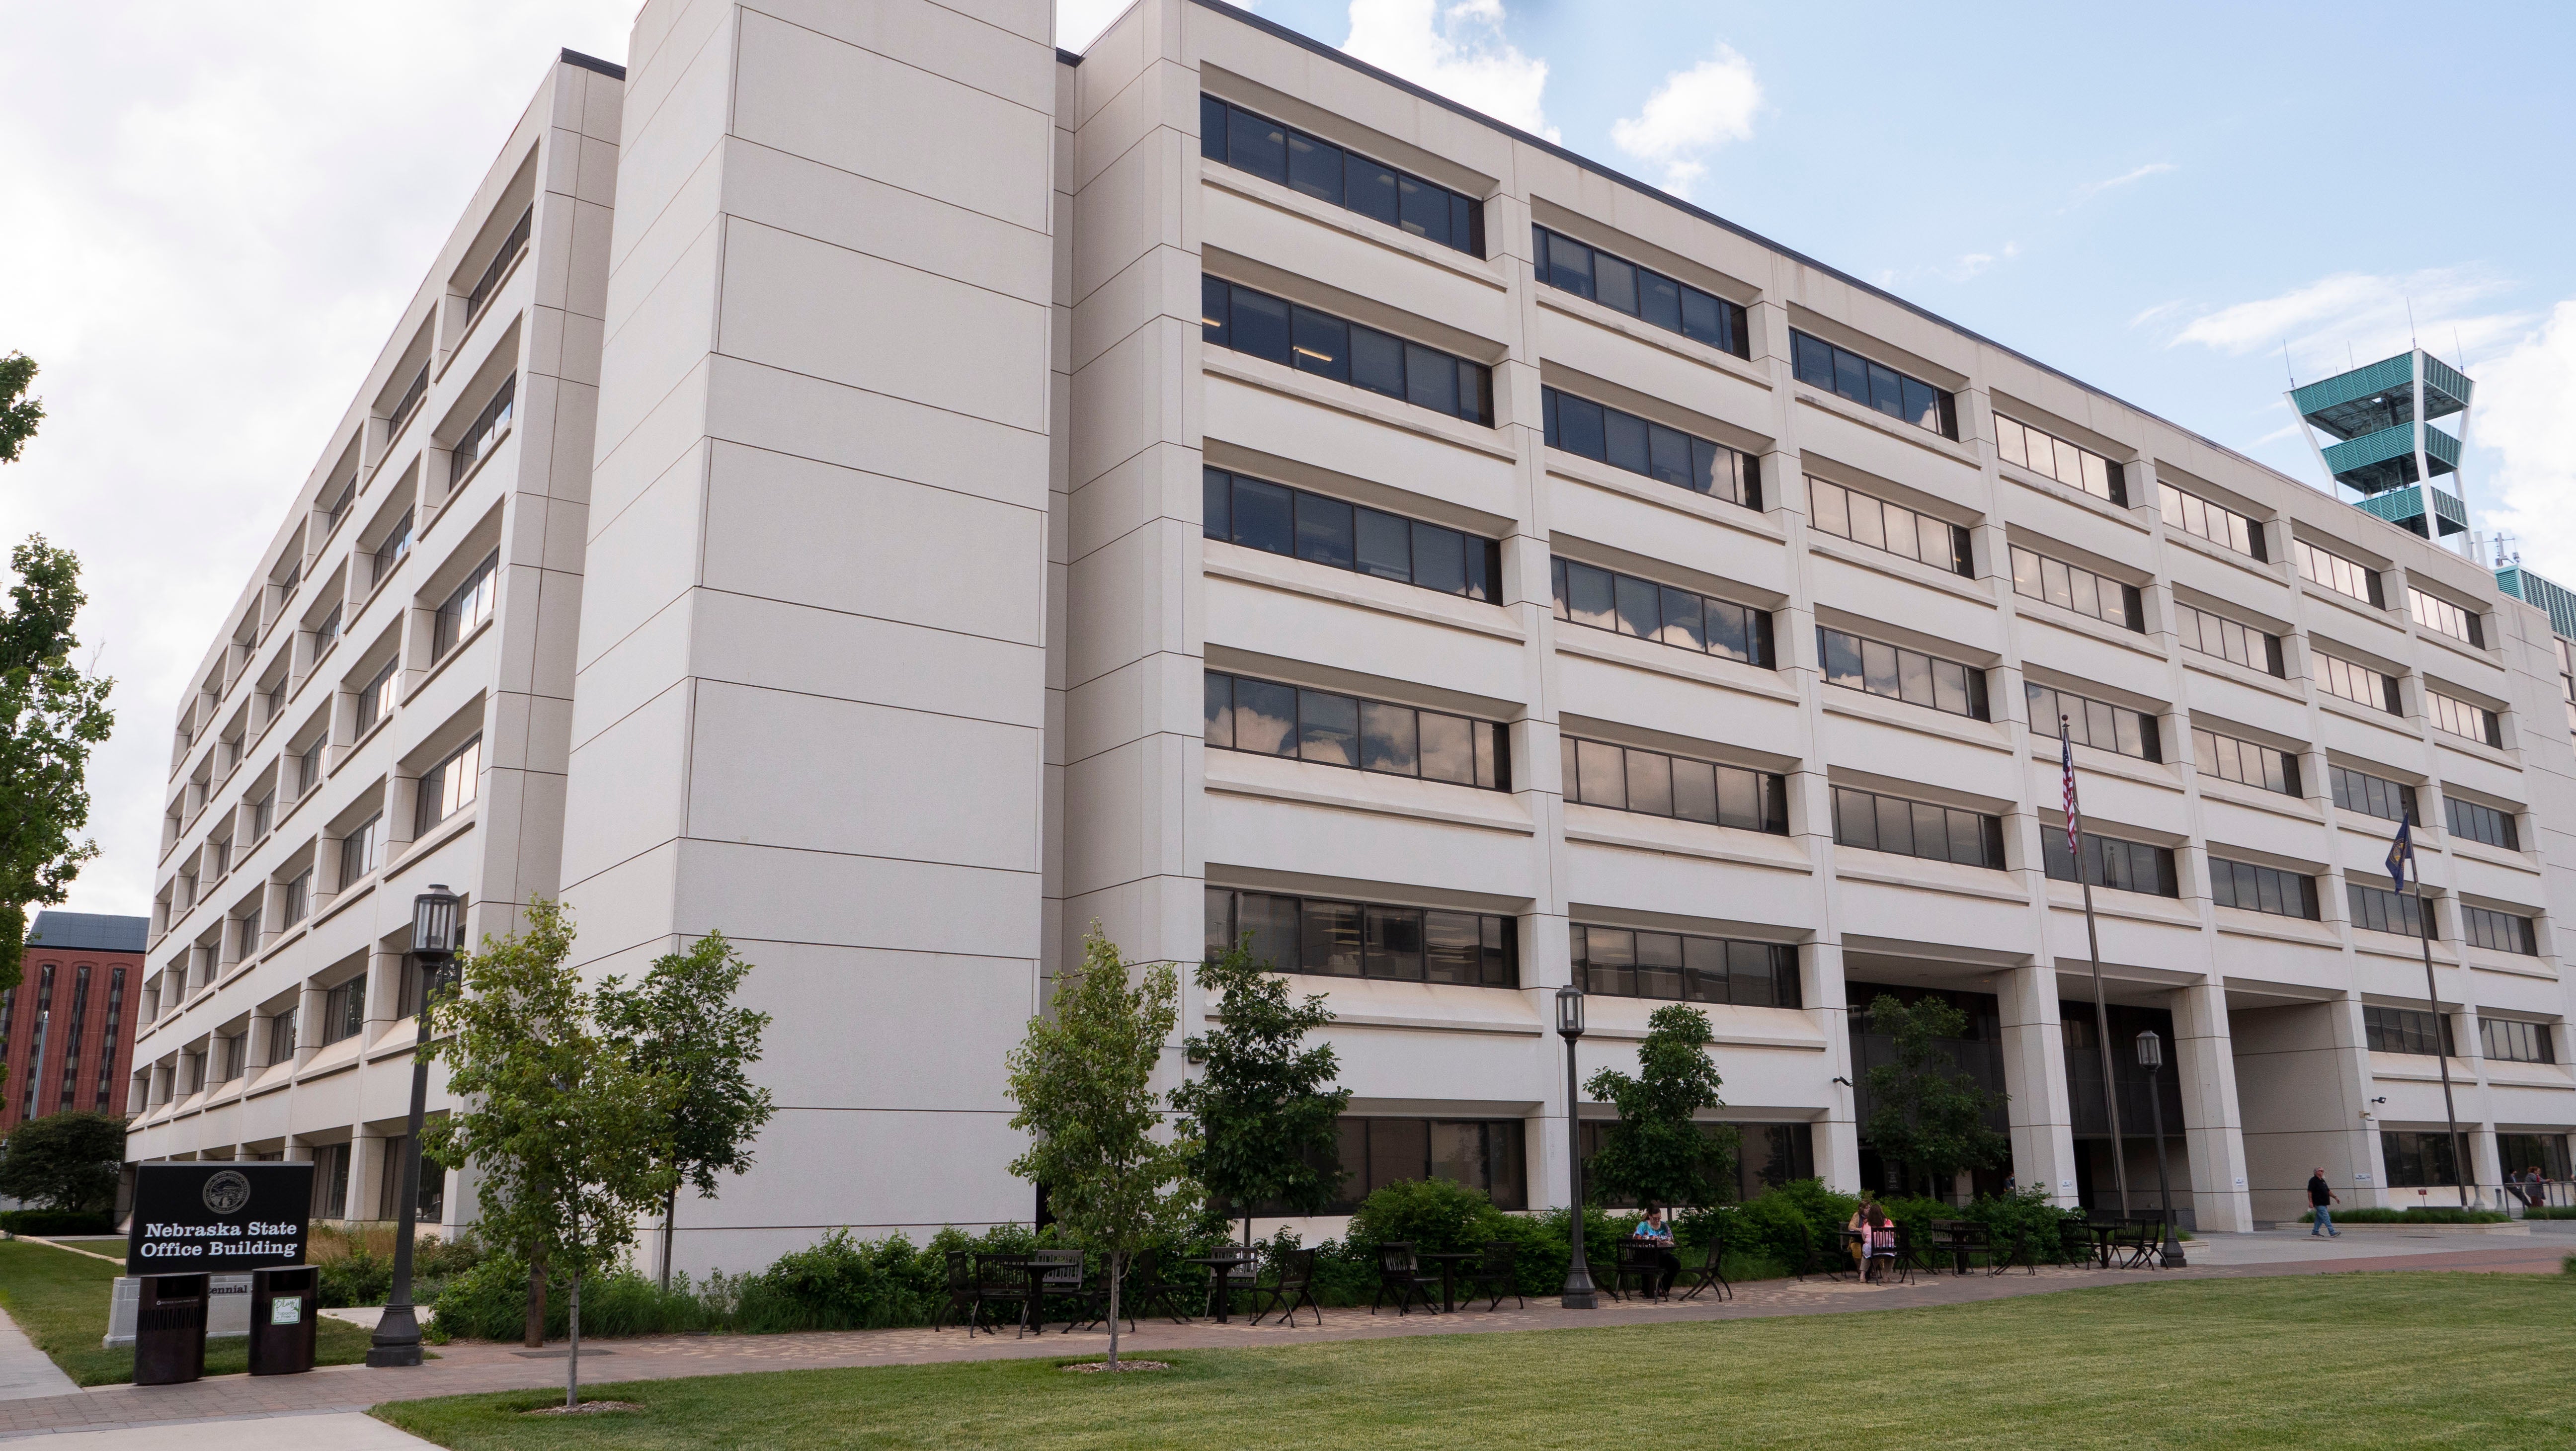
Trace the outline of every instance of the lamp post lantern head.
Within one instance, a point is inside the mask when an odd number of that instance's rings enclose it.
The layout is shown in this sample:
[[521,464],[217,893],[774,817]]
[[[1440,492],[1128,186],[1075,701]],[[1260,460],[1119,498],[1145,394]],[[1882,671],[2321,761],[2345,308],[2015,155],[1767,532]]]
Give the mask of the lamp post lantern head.
[[1581,989],[1570,984],[1558,989],[1556,996],[1557,1032],[1570,1042],[1580,1038],[1585,1030],[1585,995]]
[[460,898],[444,884],[432,884],[428,890],[416,896],[412,940],[412,951],[423,956],[444,959],[454,957],[458,947]]
[[2136,1040],[2137,1060],[2142,1067],[2150,1071],[2160,1069],[2163,1063],[2160,1036],[2152,1030],[2146,1030],[2139,1033]]

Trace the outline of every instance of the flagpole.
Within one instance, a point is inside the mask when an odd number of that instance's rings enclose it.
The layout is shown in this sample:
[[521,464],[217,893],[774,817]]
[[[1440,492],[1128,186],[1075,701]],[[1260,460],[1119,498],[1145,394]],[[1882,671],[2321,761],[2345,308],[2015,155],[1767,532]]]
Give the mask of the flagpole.
[[2454,1185],[2461,1209],[2471,1208],[2469,1193],[2464,1181],[2463,1157],[2447,1060],[2451,1049],[2449,1025],[2439,1001],[2431,948],[2433,919],[2420,876],[2420,862],[2416,860],[2409,829],[2401,861],[2414,867],[2414,897],[2419,909],[2419,937],[2427,986],[2428,1006],[2434,1019],[2436,1055],[2445,1102],[2448,1142],[2453,1154]]
[[2097,1039],[2103,1070],[2103,1095],[2114,1147],[2114,1170],[2122,1220],[2129,1218],[2130,1206],[2125,1169],[2125,1150],[2113,1081],[2113,1066],[2092,890],[2084,865],[2081,843],[2081,814],[2074,788],[2068,716],[2060,715],[2061,757],[2065,769],[2067,830],[2077,878],[2082,891],[2095,1008]]

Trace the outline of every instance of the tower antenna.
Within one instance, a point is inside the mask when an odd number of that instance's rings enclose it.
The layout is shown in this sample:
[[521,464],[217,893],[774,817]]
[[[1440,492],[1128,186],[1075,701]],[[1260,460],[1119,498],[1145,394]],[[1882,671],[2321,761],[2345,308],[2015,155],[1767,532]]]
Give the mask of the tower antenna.
[[2411,308],[2411,296],[2406,300],[2406,309],[2409,320],[2410,334],[2410,349],[2417,347],[2416,330]]
[[2296,389],[2295,374],[2291,366],[2291,362],[2285,335],[2282,340],[2282,348],[2284,359],[2285,374],[2292,389]]

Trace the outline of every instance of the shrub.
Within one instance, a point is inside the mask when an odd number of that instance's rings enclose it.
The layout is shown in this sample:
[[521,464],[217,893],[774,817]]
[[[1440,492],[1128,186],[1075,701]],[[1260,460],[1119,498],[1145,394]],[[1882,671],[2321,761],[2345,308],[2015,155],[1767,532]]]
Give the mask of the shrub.
[[36,1236],[98,1235],[113,1233],[115,1228],[114,1216],[107,1212],[68,1211],[49,1209],[0,1210],[0,1231]]
[[[2479,1224],[2508,1222],[2511,1216],[2502,1211],[2427,1206],[2403,1208],[2361,1207],[2333,1210],[2333,1219],[2338,1224],[2389,1224],[2408,1223]],[[2314,1223],[2314,1214],[2312,1210],[2300,1216],[2299,1223]]]
[[2530,1219],[2576,1219],[2576,1206],[2533,1206],[2526,1209],[2524,1217]]

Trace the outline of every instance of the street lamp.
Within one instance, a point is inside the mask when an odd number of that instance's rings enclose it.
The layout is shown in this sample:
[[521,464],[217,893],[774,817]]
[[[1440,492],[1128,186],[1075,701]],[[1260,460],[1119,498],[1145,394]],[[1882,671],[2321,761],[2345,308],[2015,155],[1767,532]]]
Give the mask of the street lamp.
[[2159,1189],[2163,1204],[2163,1242],[2160,1261],[2165,1268],[2187,1267],[2187,1260],[2180,1246],[2174,1221],[2169,1182],[2166,1145],[2161,1120],[2160,1070],[2163,1064],[2160,1036],[2152,1030],[2144,1030],[2136,1038],[2137,1060],[2147,1074],[2158,1161]]
[[1557,1031],[1566,1043],[1571,1258],[1561,1296],[1561,1307],[1571,1309],[1597,1309],[1597,1292],[1586,1263],[1583,1173],[1577,1105],[1577,1044],[1585,1029],[1585,993],[1569,983],[1556,993]]
[[398,1188],[398,1224],[392,1284],[387,1303],[372,1338],[365,1364],[376,1367],[419,1366],[422,1362],[421,1338],[412,1300],[412,1278],[427,1078],[426,1048],[430,1040],[429,998],[455,957],[458,945],[460,898],[443,884],[434,884],[416,897],[410,958],[421,979],[420,1000],[414,1007],[418,1026],[405,1145]]

